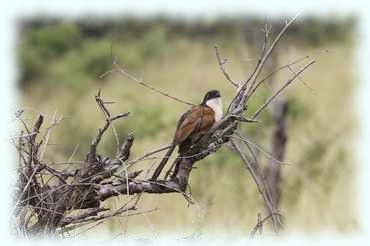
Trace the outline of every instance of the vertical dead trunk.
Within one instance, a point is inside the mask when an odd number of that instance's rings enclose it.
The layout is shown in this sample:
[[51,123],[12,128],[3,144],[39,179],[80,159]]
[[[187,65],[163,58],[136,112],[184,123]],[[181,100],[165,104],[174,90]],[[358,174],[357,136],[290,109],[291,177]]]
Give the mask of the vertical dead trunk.
[[[287,137],[286,128],[286,120],[288,105],[284,95],[281,95],[272,103],[270,113],[273,120],[273,131],[271,137],[271,144],[270,153],[272,157],[266,164],[263,169],[263,177],[268,187],[270,195],[270,199],[276,210],[279,211],[279,206],[281,191],[280,183],[281,179],[281,166],[280,162],[284,161]],[[261,40],[263,33],[255,28],[251,28],[256,23],[250,23],[245,25],[244,34],[248,46],[259,51],[261,48]],[[270,56],[264,70],[265,74],[269,74],[278,68],[279,64],[279,53],[283,48],[278,46]],[[269,79],[268,83],[273,93],[278,86],[276,83],[276,76],[272,75]],[[272,28],[268,38],[272,39],[278,34],[274,31],[278,29],[279,23],[272,23]]]
[[[286,101],[283,99],[276,101],[273,106],[272,116],[274,123],[274,127],[271,138],[271,153],[273,158],[279,161],[284,161],[284,157],[286,146],[287,137],[286,130],[286,115],[288,106]],[[281,190],[280,191],[281,169],[281,164],[274,160],[270,159],[265,166],[263,173],[271,194],[271,199],[276,206],[279,207],[280,196]]]
[[[275,204],[276,209],[279,211],[279,207],[281,192],[281,164],[284,160],[287,140],[287,115],[288,105],[287,101],[284,96],[285,95],[281,95],[272,103],[270,112],[273,122],[273,130],[271,136],[271,146],[270,151],[273,158],[269,159],[264,167],[263,171],[263,175],[268,186],[272,203]],[[272,56],[269,64],[266,68],[266,72],[269,73],[277,69],[279,62],[279,52],[275,52]],[[276,82],[276,77],[272,76],[268,82],[273,91],[277,87]]]

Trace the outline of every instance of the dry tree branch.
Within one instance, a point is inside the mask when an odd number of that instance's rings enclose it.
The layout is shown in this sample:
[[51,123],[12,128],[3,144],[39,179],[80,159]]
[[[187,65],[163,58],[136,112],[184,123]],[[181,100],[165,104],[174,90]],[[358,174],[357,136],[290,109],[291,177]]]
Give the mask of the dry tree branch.
[[[250,235],[250,239],[253,239],[255,235],[257,232],[258,230],[260,234],[262,234],[263,226],[266,221],[271,218],[272,218],[272,216],[274,215],[270,214],[263,219],[261,219],[261,213],[258,213],[257,216],[257,222],[255,226],[251,232]],[[280,214],[275,214],[278,215],[280,216]]]
[[[95,99],[104,116],[105,123],[98,131],[92,141],[85,159],[73,170],[69,169],[59,170],[40,158],[43,154],[39,153],[40,146],[45,143],[45,139],[40,136],[40,129],[43,123],[43,116],[39,116],[31,131],[19,114],[17,118],[21,121],[28,135],[20,138],[16,147],[19,153],[19,180],[18,184],[19,194],[15,207],[16,211],[27,210],[16,214],[20,221],[25,221],[18,229],[26,235],[31,233],[36,234],[69,231],[86,224],[96,222],[94,226],[120,213],[111,211],[101,206],[103,201],[116,196],[128,196],[146,193],[160,194],[165,193],[177,193],[183,195],[188,202],[192,204],[192,199],[186,191],[190,175],[194,164],[218,150],[223,144],[230,142],[234,146],[252,177],[261,195],[269,210],[275,231],[281,227],[281,222],[262,176],[253,161],[249,159],[239,144],[233,136],[240,123],[257,123],[257,117],[276,97],[315,61],[312,61],[296,72],[249,118],[242,116],[249,101],[258,88],[267,79],[257,80],[269,56],[289,26],[297,16],[295,17],[285,25],[269,47],[267,41],[270,30],[265,24],[265,37],[260,58],[251,76],[240,85],[228,75],[224,67],[226,60],[222,58],[216,46],[215,51],[219,66],[227,81],[237,88],[235,94],[223,118],[218,122],[196,143],[175,158],[176,170],[170,178],[156,181],[145,180],[138,178],[143,170],[129,171],[131,166],[169,148],[169,146],[163,146],[145,153],[135,159],[130,160],[130,152],[134,142],[134,134],[130,132],[121,144],[112,124],[116,120],[127,117],[130,113],[123,113],[112,116],[99,90]],[[117,154],[114,158],[102,156],[98,150],[98,146],[109,126],[113,129],[117,144]],[[193,107],[193,104],[168,94],[154,87],[148,82],[133,76],[114,62],[114,68],[107,73],[116,72],[159,94]],[[68,216],[72,211],[82,211],[74,217]],[[124,170],[125,176],[119,176]],[[125,207],[127,213],[128,207]]]
[[[119,114],[113,117],[111,117],[110,113],[106,107],[105,106],[105,102],[101,99],[100,94],[101,94],[101,90],[99,90],[97,96],[96,94],[95,99],[99,107],[103,112],[105,116],[106,122],[104,126],[100,129],[98,129],[98,133],[96,137],[92,143],[90,147],[90,152],[88,156],[88,160],[91,162],[94,162],[96,157],[96,150],[97,146],[101,140],[102,137],[105,131],[111,126],[112,122],[121,118],[127,117],[129,114],[129,112]],[[118,154],[120,152],[119,141],[117,133],[114,131],[115,135],[118,149],[117,152]]]
[[219,51],[217,46],[214,46],[215,51],[216,55],[219,65],[220,69],[224,75],[225,77],[233,86],[238,88],[239,87],[239,83],[232,79],[228,73],[226,71],[224,66],[227,62],[227,59],[225,58],[221,58],[220,55]]
[[[262,153],[265,157],[269,159],[275,163],[281,165],[291,165],[290,163],[282,161],[280,161],[273,157],[272,154],[269,153],[265,150],[253,142],[244,137],[243,137],[237,132],[233,135],[229,136],[230,138],[234,138],[240,140],[245,143],[249,150],[251,148],[250,144],[251,145],[257,150]],[[254,153],[252,152],[254,151],[250,150],[251,153]]]
[[[115,72],[131,80],[136,82],[140,85],[145,87],[161,95],[169,98],[176,101],[190,106],[194,106],[194,104],[186,101],[177,97],[173,96],[168,93],[158,89],[152,86],[151,83],[140,78],[140,79],[134,76],[129,73],[124,69],[115,61],[113,64],[115,68],[108,72],[110,73]],[[106,74],[102,75],[105,76],[105,75]]]
[[260,85],[261,85],[270,78],[276,73],[282,70],[283,69],[288,68],[293,65],[301,62],[306,59],[311,58],[308,56],[304,56],[289,63],[285,65],[279,67],[275,70],[270,73],[265,77],[258,82],[251,90],[248,94],[247,97],[248,98],[258,89]]
[[53,123],[52,123],[51,127],[48,128],[45,135],[46,135],[45,140],[45,144],[42,146],[44,147],[40,155],[40,161],[42,160],[47,148],[50,134],[53,126],[57,125],[58,123],[57,119],[56,118],[56,111],[55,111],[53,116],[52,119]]
[[146,158],[155,154],[163,151],[168,149],[173,145],[169,144],[167,145],[166,145],[162,147],[160,147],[154,150],[150,151],[135,159],[131,161],[128,161],[127,164],[128,167],[132,166],[134,164],[143,160],[146,160]]
[[237,151],[245,165],[252,177],[257,187],[258,192],[260,193],[269,210],[270,214],[272,214],[273,227],[276,233],[282,225],[280,219],[277,215],[276,217],[277,211],[275,211],[275,206],[272,202],[270,197],[269,196],[268,188],[266,184],[263,179],[261,172],[256,168],[256,165],[253,165],[249,159],[247,158],[239,145],[235,140],[231,140],[232,145],[236,151]]
[[[287,22],[274,40],[269,48],[266,52],[262,52],[261,57],[250,77],[244,84],[243,86],[245,86],[250,80],[251,82],[251,86],[250,84],[249,88],[253,88],[253,86],[262,70],[268,58],[273,51],[275,47],[283,36],[289,27],[301,13],[302,12],[298,12],[289,22]],[[265,46],[267,42],[267,37],[269,32],[266,32],[264,43]]]
[[259,107],[251,117],[251,119],[255,119],[273,100],[290,84],[302,73],[309,67],[315,63],[315,61],[311,61],[311,62],[307,64],[297,72],[283,84],[283,86],[273,94],[268,99],[264,104]]

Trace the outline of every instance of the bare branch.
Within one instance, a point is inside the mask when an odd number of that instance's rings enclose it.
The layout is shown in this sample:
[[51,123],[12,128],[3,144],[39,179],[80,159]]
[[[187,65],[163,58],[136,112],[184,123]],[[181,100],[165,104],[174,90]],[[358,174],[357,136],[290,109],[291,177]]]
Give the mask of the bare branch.
[[[274,40],[268,50],[265,52],[264,53],[256,66],[255,70],[253,72],[248,80],[244,83],[243,87],[250,81],[251,81],[251,85],[249,87],[250,89],[248,90],[252,89],[254,84],[258,78],[259,75],[268,58],[274,49],[276,45],[277,45],[281,38],[289,27],[301,13],[300,11],[299,13],[294,16],[290,21],[285,24],[285,25]],[[267,35],[264,36],[267,38]]]
[[262,148],[256,144],[249,140],[244,137],[242,137],[239,133],[235,133],[236,136],[233,135],[228,137],[238,139],[242,141],[247,145],[253,145],[253,147],[265,155],[267,158],[280,165],[291,165],[291,163],[280,161],[275,158],[269,153]]
[[173,145],[169,144],[167,145],[166,145],[157,149],[150,151],[139,157],[133,160],[128,162],[127,165],[129,167],[136,163],[146,159],[146,158],[155,154],[163,151],[168,149]]
[[267,208],[268,208],[270,213],[272,214],[273,226],[273,227],[276,232],[281,225],[281,223],[279,217],[274,214],[276,214],[275,207],[275,206],[272,202],[267,193],[267,188],[259,171],[254,168],[254,167],[245,155],[239,146],[238,143],[233,140],[231,140],[232,145],[238,153],[243,161],[247,169],[250,173],[256,185],[259,192],[263,198]]
[[283,86],[272,95],[271,96],[261,107],[257,109],[253,115],[252,114],[251,119],[254,119],[268,106],[275,98],[277,96],[290,84],[304,71],[309,67],[315,63],[315,61],[313,60],[298,71],[290,78],[285,82]]
[[121,75],[126,77],[136,82],[140,85],[145,87],[161,95],[172,99],[176,101],[190,106],[194,106],[194,104],[186,101],[177,97],[175,97],[152,86],[150,82],[146,81],[142,80],[144,79],[139,79],[130,74],[116,63],[114,63],[115,68],[112,71],[116,72]]
[[[253,239],[258,230],[261,235],[264,223],[265,222],[269,219],[273,217],[273,214],[270,214],[263,219],[261,219],[261,213],[258,213],[257,218],[257,222],[255,226],[251,232],[250,235],[250,239]],[[277,213],[274,215],[281,216],[281,214]]]
[[[105,102],[101,99],[100,95],[101,91],[99,89],[98,95],[94,97],[99,107],[103,112],[105,116],[106,120],[106,122],[104,126],[100,129],[98,129],[98,132],[90,147],[90,151],[87,158],[90,163],[95,162],[96,158],[96,150],[99,143],[104,133],[109,127],[111,125],[112,121],[129,116],[129,112],[124,113],[116,115],[117,116],[111,117],[111,116],[108,110],[105,106]],[[118,152],[119,154],[119,143],[118,136],[119,135],[115,134],[117,144]]]
[[227,59],[225,58],[221,58],[219,51],[217,46],[214,46],[215,51],[216,55],[219,65],[220,69],[224,75],[227,80],[235,87],[239,87],[239,83],[233,80],[226,71],[224,66],[227,62]]
[[37,134],[38,134],[44,119],[45,118],[41,115],[39,115],[35,123],[33,128],[32,135],[30,137],[30,141],[31,143],[35,143],[35,139]]
[[126,161],[128,158],[130,154],[130,150],[132,146],[134,139],[134,133],[130,132],[132,133],[129,133],[126,140],[122,145],[119,152],[118,158],[123,161]]
[[289,63],[285,65],[279,67],[275,70],[273,71],[265,77],[258,82],[255,87],[251,89],[247,96],[247,98],[251,97],[261,84],[263,84],[266,80],[270,78],[275,74],[283,69],[288,68],[293,65],[298,63],[306,59],[311,58],[308,56],[304,56]]

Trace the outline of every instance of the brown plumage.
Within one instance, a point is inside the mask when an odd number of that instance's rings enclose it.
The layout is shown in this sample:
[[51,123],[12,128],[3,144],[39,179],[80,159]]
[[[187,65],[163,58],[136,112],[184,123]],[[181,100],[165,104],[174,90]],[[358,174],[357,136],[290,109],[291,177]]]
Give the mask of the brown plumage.
[[193,107],[182,115],[178,121],[172,144],[170,148],[158,166],[150,180],[155,181],[158,177],[170,157],[171,154],[177,145],[179,146],[179,154],[182,155],[205,134],[206,134],[215,122],[215,112],[212,108],[207,105],[208,100],[220,97],[219,91],[214,90],[207,93],[204,98],[202,103]]
[[193,107],[182,116],[179,121],[178,126],[175,133],[175,137],[174,139],[176,145],[181,145],[190,135],[192,142],[195,142],[199,137],[203,135],[211,128],[214,123],[214,111],[208,106],[199,105]]

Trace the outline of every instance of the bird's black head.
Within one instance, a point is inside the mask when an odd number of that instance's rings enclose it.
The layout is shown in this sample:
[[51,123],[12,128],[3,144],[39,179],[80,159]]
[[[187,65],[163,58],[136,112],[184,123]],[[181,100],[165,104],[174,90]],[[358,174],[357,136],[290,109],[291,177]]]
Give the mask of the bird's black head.
[[207,101],[215,98],[220,98],[221,96],[220,92],[217,90],[210,90],[212,91],[208,91],[205,95],[203,99],[202,104],[206,104]]

